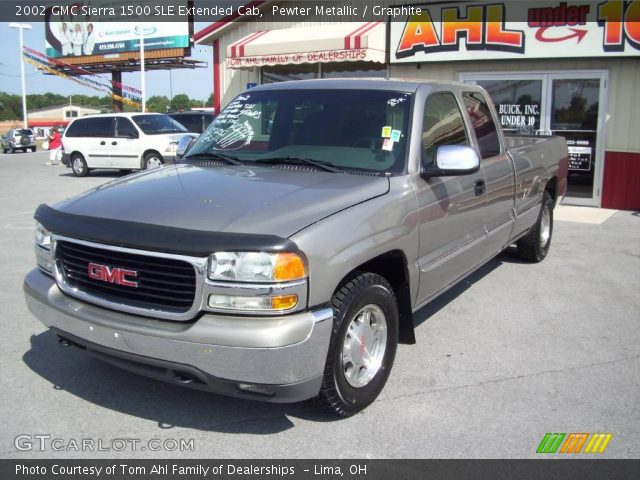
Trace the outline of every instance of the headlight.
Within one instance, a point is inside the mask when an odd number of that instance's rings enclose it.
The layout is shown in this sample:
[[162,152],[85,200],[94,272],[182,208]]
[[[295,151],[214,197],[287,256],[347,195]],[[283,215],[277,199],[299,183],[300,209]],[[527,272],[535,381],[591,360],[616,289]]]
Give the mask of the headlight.
[[170,153],[174,153],[176,152],[178,143],[176,142],[171,142],[167,148],[166,147],[165,152]]
[[51,241],[50,232],[43,227],[39,222],[36,222],[35,239],[36,245],[49,251]]
[[210,257],[209,261],[208,276],[210,280],[225,281],[254,282],[260,283],[273,282],[283,282],[304,279],[307,275],[306,263],[300,254],[289,252],[275,253],[253,252],[217,252]]

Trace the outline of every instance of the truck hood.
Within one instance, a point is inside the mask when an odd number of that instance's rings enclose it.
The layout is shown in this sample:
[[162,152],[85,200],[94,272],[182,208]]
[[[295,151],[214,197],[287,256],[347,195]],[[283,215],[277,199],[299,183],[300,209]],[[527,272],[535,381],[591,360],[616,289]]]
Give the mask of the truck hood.
[[56,204],[55,209],[71,214],[214,232],[265,234],[288,237],[307,226],[335,213],[388,192],[390,182],[384,177],[312,171],[299,171],[268,167],[239,167],[235,166],[202,168],[190,165],[176,165],[143,172],[118,179]]

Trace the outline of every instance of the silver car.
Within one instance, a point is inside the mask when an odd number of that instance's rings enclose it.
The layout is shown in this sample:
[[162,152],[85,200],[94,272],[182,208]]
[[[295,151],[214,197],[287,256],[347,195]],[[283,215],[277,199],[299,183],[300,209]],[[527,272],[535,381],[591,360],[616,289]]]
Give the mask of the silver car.
[[33,152],[37,150],[34,132],[29,128],[24,128],[20,129],[10,129],[2,139],[2,150],[5,154],[8,152],[14,153],[19,150],[26,153],[29,148]]

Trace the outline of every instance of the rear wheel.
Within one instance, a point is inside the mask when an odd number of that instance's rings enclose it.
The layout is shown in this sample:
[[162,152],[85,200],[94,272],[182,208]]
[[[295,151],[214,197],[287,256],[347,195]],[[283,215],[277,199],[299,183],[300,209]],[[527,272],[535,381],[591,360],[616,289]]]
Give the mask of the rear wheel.
[[331,301],[334,312],[333,329],[319,398],[325,406],[334,413],[343,417],[351,416],[372,403],[382,390],[388,378],[396,354],[398,329],[398,307],[393,289],[386,279],[373,273],[359,273],[347,280],[336,292]]
[[81,154],[75,154],[71,155],[71,166],[74,176],[80,177],[84,177],[88,175],[89,171],[88,167],[84,158]]
[[553,201],[549,193],[545,191],[541,208],[537,222],[531,228],[528,233],[517,242],[517,247],[519,256],[524,259],[533,262],[541,262],[547,255],[551,244],[553,229]]
[[31,151],[34,152],[36,152],[37,148],[38,147],[33,146],[35,147],[31,147]]

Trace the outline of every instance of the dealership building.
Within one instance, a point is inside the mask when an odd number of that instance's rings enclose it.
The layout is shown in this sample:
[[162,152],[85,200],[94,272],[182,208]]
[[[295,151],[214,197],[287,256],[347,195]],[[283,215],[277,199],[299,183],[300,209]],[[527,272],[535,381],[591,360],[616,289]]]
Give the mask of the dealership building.
[[[428,80],[453,80],[481,85],[490,93],[504,130],[511,133],[557,134],[566,137],[570,153],[569,184],[565,203],[619,209],[640,210],[640,9],[640,2],[507,2],[503,4],[484,2],[421,5],[418,13],[391,21],[347,22],[323,21],[318,22],[284,21],[271,13],[272,2],[250,2],[263,9],[263,16],[258,22],[231,15],[195,33],[195,44],[212,46],[213,66],[214,110],[219,111],[237,95],[254,85],[287,80],[319,78],[371,77]],[[511,21],[509,9],[519,3],[518,21]]]

